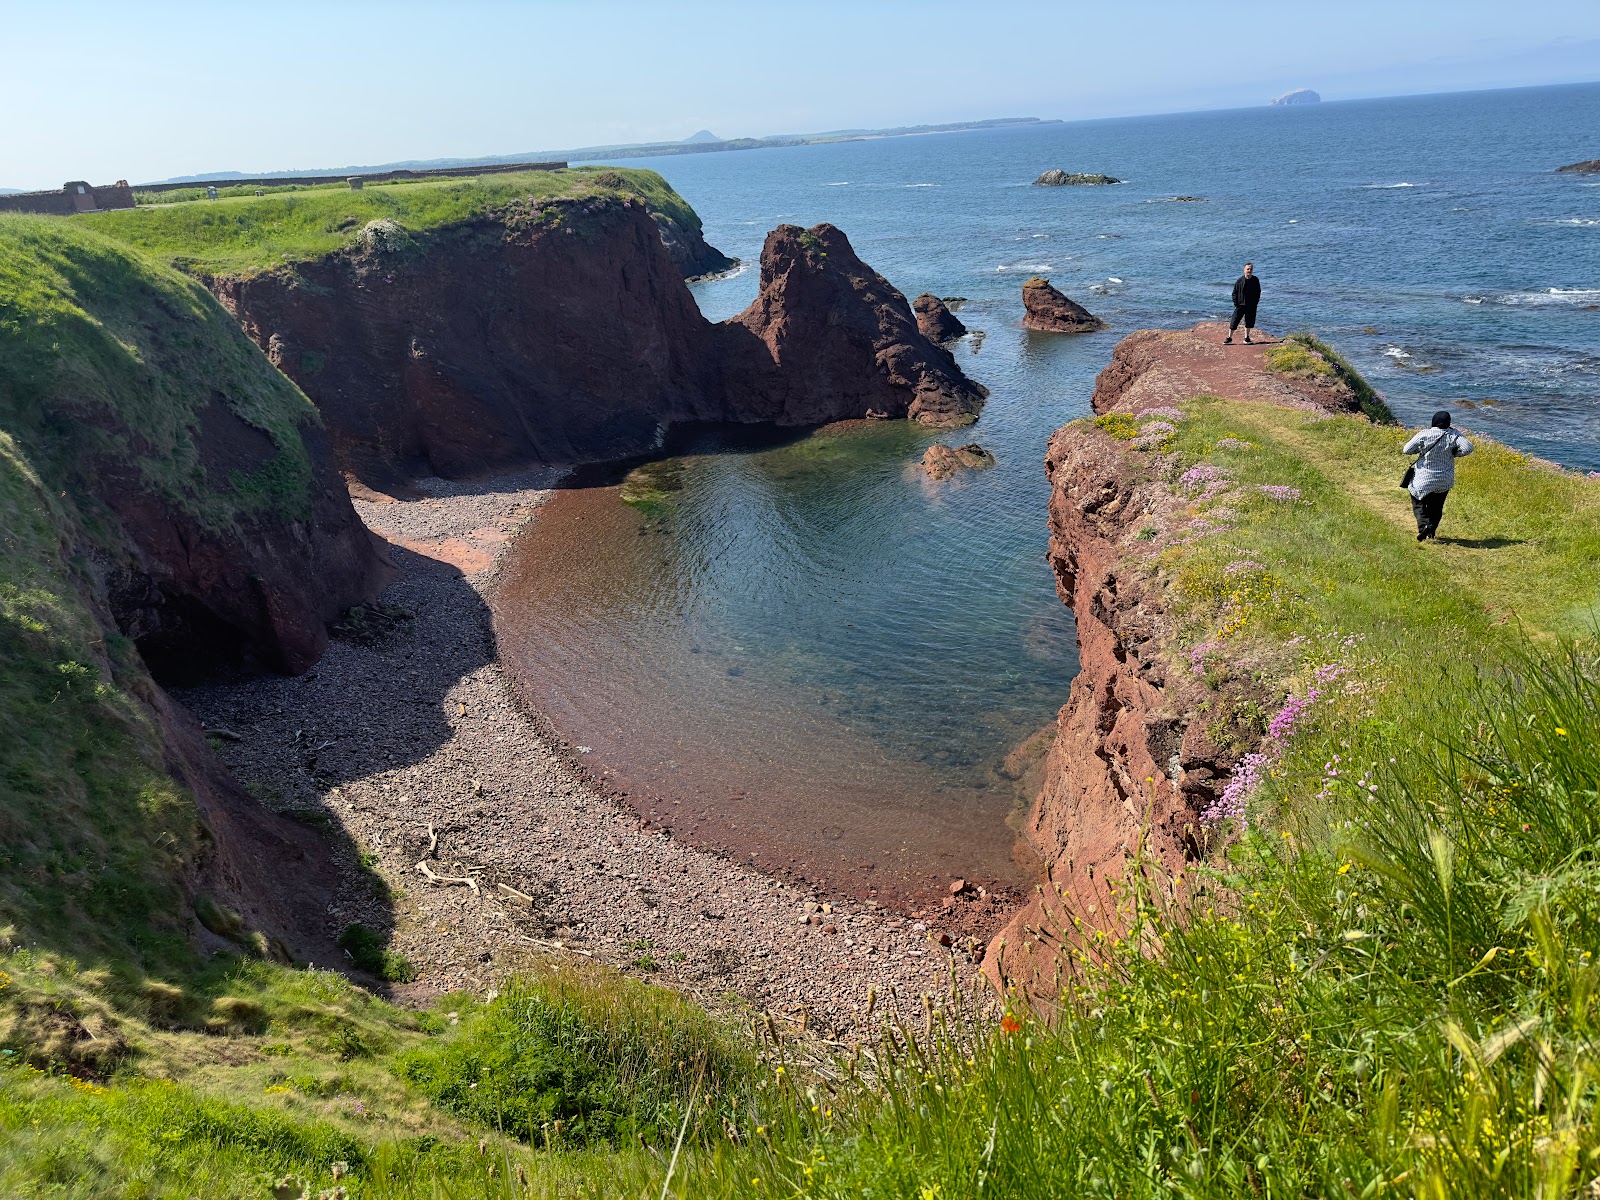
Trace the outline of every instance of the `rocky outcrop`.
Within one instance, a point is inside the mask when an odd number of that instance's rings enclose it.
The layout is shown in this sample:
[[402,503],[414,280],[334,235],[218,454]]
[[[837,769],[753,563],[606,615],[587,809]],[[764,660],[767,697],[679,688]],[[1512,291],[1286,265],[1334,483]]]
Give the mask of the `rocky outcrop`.
[[1034,181],[1034,186],[1100,186],[1120,184],[1123,180],[1105,174],[1095,173],[1079,173],[1069,172],[1059,169],[1052,169],[1044,172]]
[[964,470],[979,469],[994,465],[995,460],[992,454],[976,443],[953,447],[940,443],[929,447],[921,460],[920,469],[932,480],[944,480]]
[[960,424],[976,415],[986,391],[966,378],[951,356],[921,333],[903,296],[858,258],[843,234],[831,226],[778,228],[763,246],[759,295],[746,311],[718,326],[703,319],[660,235],[659,224],[638,199],[528,201],[413,238],[366,239],[354,249],[291,268],[213,279],[213,289],[269,358],[317,402],[344,469],[371,487],[394,488],[421,474],[461,477],[528,463],[570,464],[621,458],[653,450],[671,424],[694,421],[762,422],[798,426],[871,416],[907,417],[936,426]]
[[[991,945],[984,968],[997,984],[1032,989],[1039,998],[1053,997],[1056,955],[1076,927],[1120,929],[1120,882],[1134,857],[1142,859],[1148,884],[1159,891],[1202,847],[1199,815],[1221,794],[1246,734],[1200,717],[1207,690],[1185,663],[1175,661],[1176,626],[1154,564],[1158,544],[1139,536],[1141,529],[1174,525],[1188,502],[1171,492],[1149,457],[1089,424],[1061,428],[1050,440],[1044,466],[1050,483],[1048,555],[1062,600],[1074,610],[1081,662],[1045,762],[1044,782],[1021,832],[1046,865],[1047,882]],[[1204,325],[1185,331],[1142,330],[1121,340],[1095,384],[1093,412],[1135,414],[1203,395],[1328,412],[1359,412],[1347,393],[1313,379],[1287,378],[1269,371],[1264,348],[1252,347],[1236,360],[1219,345],[1222,326]],[[1232,711],[1251,698],[1242,692],[1211,708]]]
[[739,265],[739,260],[727,256],[706,241],[700,228],[686,228],[667,214],[653,211],[651,215],[659,228],[663,244],[686,280],[691,281],[726,272]]
[[1096,331],[1105,328],[1104,323],[1056,289],[1044,277],[1032,277],[1023,283],[1022,290],[1025,313],[1023,325],[1025,329],[1043,332],[1076,333]]
[[1587,160],[1570,164],[1557,168],[1557,173],[1600,174],[1600,159]]
[[938,344],[944,344],[964,336],[968,330],[955,316],[941,299],[929,293],[922,293],[912,303],[918,327],[925,337]]

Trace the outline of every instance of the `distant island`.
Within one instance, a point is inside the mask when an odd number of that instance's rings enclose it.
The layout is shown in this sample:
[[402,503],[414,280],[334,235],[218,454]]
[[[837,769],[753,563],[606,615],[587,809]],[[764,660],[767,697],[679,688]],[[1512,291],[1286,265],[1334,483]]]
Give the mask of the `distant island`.
[[[871,129],[849,129],[810,134],[785,134],[754,138],[721,139],[708,130],[701,130],[682,141],[581,147],[573,149],[531,152],[475,158],[444,158],[400,161],[367,166],[281,170],[269,173],[275,177],[342,175],[405,169],[424,169],[471,166],[486,166],[535,160],[560,160],[576,162],[742,150],[966,131],[1006,127],[1063,123],[1059,120],[1033,117],[1009,117],[984,120]],[[179,183],[249,177],[249,173],[238,171],[222,171],[174,177],[153,183]]]
[[1282,106],[1312,104],[1320,103],[1322,98],[1318,92],[1308,88],[1298,88],[1285,93],[1275,98],[1269,102],[1270,106]]
[[1102,186],[1123,183],[1121,179],[1103,173],[1085,173],[1067,172],[1059,168],[1045,171],[1034,182],[1034,186]]
[[1561,166],[1556,169],[1558,173],[1600,174],[1600,159],[1592,159]]

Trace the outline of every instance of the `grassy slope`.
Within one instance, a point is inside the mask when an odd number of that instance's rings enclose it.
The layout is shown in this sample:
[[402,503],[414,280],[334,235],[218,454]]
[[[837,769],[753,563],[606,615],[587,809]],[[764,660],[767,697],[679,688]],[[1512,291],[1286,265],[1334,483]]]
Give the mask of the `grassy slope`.
[[[297,513],[304,505],[311,470],[299,429],[317,420],[315,409],[293,384],[269,366],[220,305],[195,282],[91,231],[77,220],[0,214],[0,427],[16,439],[21,452],[52,488],[69,488],[80,526],[95,533],[96,519],[80,472],[94,468],[90,456],[103,454],[131,467],[170,503],[223,527],[237,515],[264,508]],[[194,441],[200,411],[217,395],[245,422],[268,433],[278,450],[277,457],[247,477],[207,478]]]
[[584,197],[590,195],[636,195],[686,229],[700,229],[699,217],[657,172],[635,168],[582,167],[567,170],[373,186],[355,192],[345,188],[320,188],[212,201],[193,201],[84,215],[72,219],[184,269],[204,273],[252,273],[281,264],[314,260],[352,245],[365,224],[378,219],[394,220],[413,233],[466,221],[494,207],[526,198]]

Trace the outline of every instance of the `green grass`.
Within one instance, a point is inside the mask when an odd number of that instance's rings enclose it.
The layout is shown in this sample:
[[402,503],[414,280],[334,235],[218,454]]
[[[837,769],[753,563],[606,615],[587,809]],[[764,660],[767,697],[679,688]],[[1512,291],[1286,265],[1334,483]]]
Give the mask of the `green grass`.
[[700,230],[699,217],[656,171],[634,168],[581,167],[561,170],[367,186],[358,192],[344,187],[305,188],[267,195],[191,201],[82,215],[70,219],[168,263],[197,274],[251,274],[278,266],[317,259],[353,246],[369,222],[391,220],[412,234],[466,222],[518,201],[601,195],[635,195],[686,229]]
[[[91,534],[109,518],[92,504],[98,474],[109,469],[129,474],[169,502],[218,528],[254,511],[274,511],[297,517],[308,510],[310,467],[301,430],[319,419],[308,399],[268,363],[218,303],[196,283],[71,219],[0,214],[0,428],[13,438],[19,453],[52,491],[65,493],[63,510],[77,509],[79,526]],[[276,455],[249,473],[206,471],[195,442],[202,411],[215,400],[270,439]]]

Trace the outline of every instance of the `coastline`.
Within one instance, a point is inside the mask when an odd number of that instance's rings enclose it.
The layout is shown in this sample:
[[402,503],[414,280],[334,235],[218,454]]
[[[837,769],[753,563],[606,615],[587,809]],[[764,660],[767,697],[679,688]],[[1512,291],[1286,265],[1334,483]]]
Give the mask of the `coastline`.
[[[549,496],[557,473],[541,468],[472,482],[416,481],[414,498],[395,499],[358,488],[352,500],[366,526],[387,542],[398,573],[378,602],[410,613],[389,636],[337,639],[314,669],[299,677],[266,677],[184,690],[178,697],[211,730],[218,755],[267,807],[342,829],[365,865],[349,861],[326,916],[331,935],[357,921],[391,932],[391,945],[418,968],[421,978],[394,991],[415,1002],[459,988],[486,991],[539,957],[582,954],[709,1001],[735,994],[756,1007],[797,1017],[810,1030],[836,1038],[857,1030],[867,991],[940,994],[976,974],[971,946],[940,947],[932,924],[764,874],[651,829],[623,801],[587,777],[577,754],[539,714],[526,708],[497,658],[488,607],[506,550]],[[430,883],[419,864],[439,876],[476,883]],[[381,875],[390,896],[377,895],[369,869]]]

